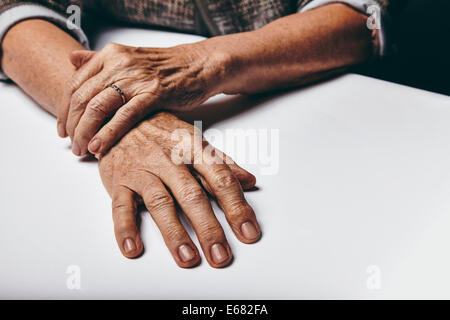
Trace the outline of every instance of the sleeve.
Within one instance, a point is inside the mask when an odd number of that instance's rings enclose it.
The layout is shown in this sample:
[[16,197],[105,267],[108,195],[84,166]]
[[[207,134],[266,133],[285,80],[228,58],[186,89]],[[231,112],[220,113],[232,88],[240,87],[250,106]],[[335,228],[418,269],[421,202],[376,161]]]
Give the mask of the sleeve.
[[389,35],[390,25],[390,18],[389,12],[390,7],[387,0],[315,0],[305,1],[303,0],[300,5],[299,12],[303,12],[325,5],[333,3],[343,3],[348,5],[368,16],[367,27],[375,32],[378,39],[378,44],[377,53],[380,58],[389,55],[391,52],[392,46]]
[[[44,19],[53,23],[71,35],[81,43],[85,48],[89,49],[89,42],[87,37],[81,27],[76,25],[68,18],[69,14],[65,15],[66,13],[62,6],[58,7],[49,5],[45,6],[40,3],[36,2],[17,1],[13,3],[9,3],[9,5],[7,0],[5,5],[0,5],[0,44],[8,30],[17,23],[27,19],[36,19],[34,18]],[[0,70],[0,80],[6,80],[9,78]]]

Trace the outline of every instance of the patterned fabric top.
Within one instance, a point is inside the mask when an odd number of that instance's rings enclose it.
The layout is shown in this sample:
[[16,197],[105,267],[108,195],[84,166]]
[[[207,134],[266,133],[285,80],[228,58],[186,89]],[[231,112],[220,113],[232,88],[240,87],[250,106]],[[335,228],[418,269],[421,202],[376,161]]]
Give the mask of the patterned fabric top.
[[[94,10],[99,13],[121,21],[133,23],[155,25],[162,27],[167,27],[188,32],[196,32],[197,28],[196,24],[195,7],[194,0],[143,0],[139,1],[135,0],[97,0]],[[86,3],[89,1],[83,1]]]
[[[207,35],[220,35],[253,30],[261,27],[279,18],[296,12],[313,0],[28,0],[24,1],[18,0],[1,0],[0,7],[0,13],[14,6],[25,4],[40,4],[67,16],[66,9],[72,4],[79,5],[85,15],[93,15],[100,14],[124,22],[167,27],[182,31]],[[384,7],[388,6],[388,0],[377,0]],[[394,2],[403,0],[390,0]]]
[[[65,16],[69,16],[66,9],[71,5],[77,5],[81,8],[81,12],[84,17],[88,16],[91,19],[95,19],[99,16],[103,16],[118,21],[137,24],[172,28],[181,31],[196,33],[201,30],[200,21],[197,20],[194,0],[27,0],[23,1],[19,0],[1,0],[0,5],[0,13],[18,5],[31,4],[41,5],[57,12]],[[82,27],[84,22],[82,18]]]

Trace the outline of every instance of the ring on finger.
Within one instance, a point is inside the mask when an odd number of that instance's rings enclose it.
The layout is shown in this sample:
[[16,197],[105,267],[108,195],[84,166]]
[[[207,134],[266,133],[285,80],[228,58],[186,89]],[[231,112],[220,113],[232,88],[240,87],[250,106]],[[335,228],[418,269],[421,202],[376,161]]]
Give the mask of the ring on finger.
[[127,101],[126,97],[123,91],[115,84],[109,84],[111,85],[106,86],[111,88],[113,89],[117,92],[118,92],[122,100],[122,104],[124,105]]

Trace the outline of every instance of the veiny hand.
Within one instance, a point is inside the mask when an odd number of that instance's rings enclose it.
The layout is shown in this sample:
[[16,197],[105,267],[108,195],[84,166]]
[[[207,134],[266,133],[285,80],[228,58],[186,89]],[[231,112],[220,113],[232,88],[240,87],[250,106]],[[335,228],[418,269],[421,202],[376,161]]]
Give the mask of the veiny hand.
[[[241,187],[250,188],[255,185],[255,177],[232,162],[232,160],[200,138],[200,148],[193,148],[194,131],[198,129],[168,113],[160,113],[142,122],[123,137],[119,142],[100,158],[99,167],[103,182],[112,198],[113,217],[117,242],[124,256],[129,258],[138,257],[144,248],[135,221],[137,204],[142,200],[159,228],[166,244],[177,264],[181,267],[192,267],[201,260],[198,250],[179,220],[175,209],[174,198],[188,218],[196,233],[205,257],[212,267],[224,267],[231,261],[232,253],[222,228],[215,216],[208,197],[196,179],[216,198],[237,238],[244,243],[253,243],[260,238],[260,229],[253,210],[246,201]],[[175,164],[173,154],[178,154],[184,163]],[[185,131],[183,135],[173,135],[181,129]]]
[[[100,154],[106,151],[137,123],[153,111],[162,109],[169,110],[192,109],[216,93],[218,83],[225,71],[219,55],[208,52],[203,44],[199,43],[183,45],[168,48],[139,48],[110,43],[99,52],[80,50],[72,52],[70,59],[78,69],[67,84],[60,108],[58,108],[58,132],[61,137],[69,135],[72,139],[72,150],[75,155],[84,155],[88,150],[94,154]],[[108,85],[116,84],[127,98],[124,105],[120,94]]]

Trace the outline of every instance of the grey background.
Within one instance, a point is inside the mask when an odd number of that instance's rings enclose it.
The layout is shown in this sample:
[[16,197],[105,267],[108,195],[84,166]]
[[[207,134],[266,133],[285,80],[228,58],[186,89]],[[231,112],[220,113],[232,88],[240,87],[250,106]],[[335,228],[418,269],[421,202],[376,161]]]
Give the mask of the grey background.
[[[37,106],[13,84],[0,83],[1,100],[8,103],[0,109],[0,189],[0,256],[0,298],[159,298],[212,299],[387,298],[450,298],[450,258],[448,254],[450,218],[450,125],[450,101],[448,97],[351,74],[324,83],[275,95],[252,98],[219,96],[206,103],[211,115],[205,119],[208,126],[219,129],[280,129],[280,169],[277,175],[263,176],[258,165],[240,163],[257,175],[259,190],[245,194],[260,219],[264,235],[259,244],[243,245],[234,238],[219,208],[214,209],[223,225],[235,255],[235,261],[230,267],[219,270],[211,268],[204,262],[197,268],[183,271],[174,264],[153,221],[144,212],[141,226],[146,253],[136,261],[122,258],[114,240],[109,197],[101,184],[95,162],[78,160],[70,153],[68,141],[57,138],[55,120]],[[98,49],[110,40],[131,45],[167,46],[196,40],[200,37],[158,31],[110,28],[98,35],[95,42]],[[81,290],[69,290],[66,285],[69,265],[79,266],[81,271]],[[381,270],[381,286],[379,290],[369,290],[367,269],[373,264]],[[192,118],[201,119],[201,111]],[[232,150],[223,150],[236,157]]]

